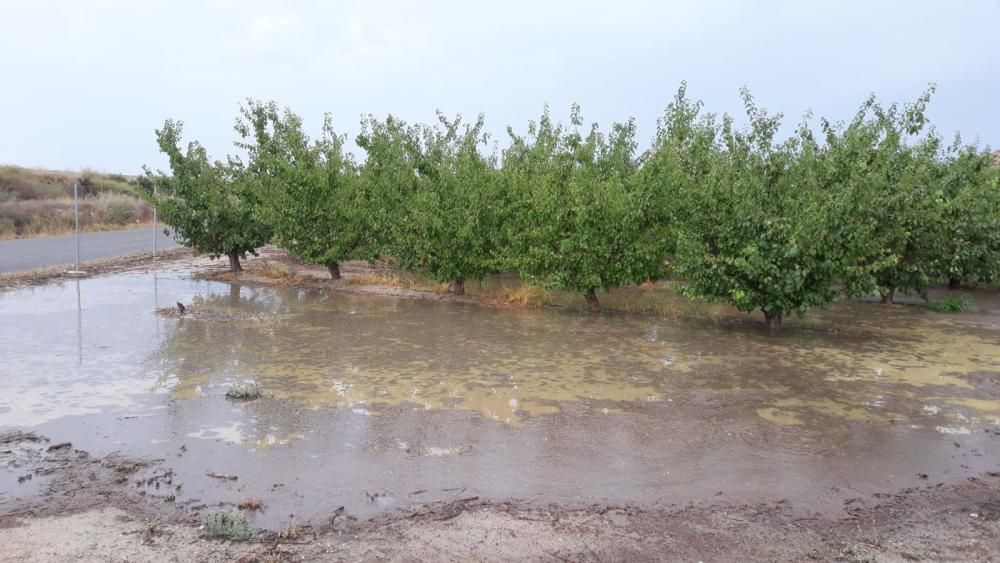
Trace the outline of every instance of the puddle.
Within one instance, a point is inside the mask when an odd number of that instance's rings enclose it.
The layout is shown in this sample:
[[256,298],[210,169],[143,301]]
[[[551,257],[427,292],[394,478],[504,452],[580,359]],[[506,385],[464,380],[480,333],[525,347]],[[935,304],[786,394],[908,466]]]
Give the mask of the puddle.
[[[100,455],[114,451],[166,460],[184,486],[176,500],[213,504],[255,496],[269,507],[255,518],[262,525],[323,518],[341,505],[358,515],[472,494],[496,498],[681,502],[715,495],[783,496],[836,505],[839,491],[861,492],[890,483],[905,484],[919,471],[941,479],[997,467],[1000,457],[989,430],[1000,424],[1000,331],[911,308],[848,303],[812,316],[778,340],[745,323],[717,322],[731,314],[719,306],[677,302],[673,307],[702,307],[708,320],[681,321],[667,316],[581,314],[567,309],[491,309],[434,302],[247,287],[190,279],[182,273],[109,276],[0,293],[0,429],[29,429]],[[253,381],[262,386],[263,399],[233,403],[223,397],[232,384]],[[0,469],[0,499],[28,493]],[[156,314],[180,301],[189,309],[184,315]],[[668,289],[641,298],[671,301]],[[221,482],[207,474],[238,474],[238,480]]]

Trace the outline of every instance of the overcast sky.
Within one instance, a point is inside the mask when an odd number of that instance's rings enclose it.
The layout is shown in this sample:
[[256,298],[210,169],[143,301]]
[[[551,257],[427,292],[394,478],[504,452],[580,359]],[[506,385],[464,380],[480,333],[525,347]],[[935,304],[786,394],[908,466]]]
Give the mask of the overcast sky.
[[655,133],[655,122],[683,79],[689,82],[689,93],[715,112],[741,112],[738,89],[746,84],[768,110],[784,113],[790,127],[808,110],[833,119],[848,119],[871,91],[886,100],[912,101],[933,81],[939,88],[929,113],[936,127],[949,137],[958,129],[968,139],[1000,147],[1000,0],[739,1],[735,0],[493,1],[292,1],[248,0],[92,1],[0,0],[0,162],[68,170],[88,167],[111,172],[137,173],[142,165],[165,166],[155,147],[153,132],[168,116],[185,121],[185,137],[200,139],[217,158],[233,151],[233,123],[241,101],[249,97],[275,100],[299,113],[315,132],[324,112],[332,112],[338,129],[354,139],[361,114],[394,115],[412,121],[432,121],[436,109],[472,116],[481,111],[502,143],[508,123],[521,130],[549,103],[560,120],[573,101],[581,103],[585,120],[603,123],[635,116],[644,143]]

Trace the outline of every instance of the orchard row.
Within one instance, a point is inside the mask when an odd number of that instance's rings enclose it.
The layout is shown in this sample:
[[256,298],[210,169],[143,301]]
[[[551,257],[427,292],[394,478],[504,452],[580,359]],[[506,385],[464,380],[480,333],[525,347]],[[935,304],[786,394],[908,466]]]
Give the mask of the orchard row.
[[889,304],[897,290],[921,292],[936,281],[993,283],[1000,278],[1000,171],[988,149],[941,140],[924,115],[933,87],[913,103],[884,105],[871,96],[849,121],[803,121],[788,138],[780,138],[781,115],[767,114],[744,89],[745,127],[729,116],[711,114],[687,97],[683,84],[661,118],[649,149],[639,152],[634,119],[604,129],[586,125],[576,105],[567,124],[555,122],[547,111],[521,136],[508,127],[509,140],[501,150],[489,140],[482,116],[470,124],[438,114],[438,124],[410,124],[392,117],[363,119],[356,143],[365,153],[362,160],[345,151],[345,137],[335,132],[328,115],[319,138],[308,137],[299,116],[272,103],[247,102],[236,124],[237,146],[245,156],[215,162],[197,141],[181,148],[182,123],[170,120],[156,134],[160,148],[169,158],[170,174],[146,172],[160,189],[154,203],[184,243],[217,256],[228,255],[233,269],[239,270],[239,257],[271,242],[306,262],[326,265],[335,279],[344,260],[388,256],[401,267],[418,269],[462,294],[465,283],[498,271],[516,272],[530,283],[584,294],[591,310],[599,308],[598,291],[668,277],[683,280],[682,291],[693,297],[725,301],[744,311],[762,310],[769,328],[778,329],[784,316],[831,303],[841,295],[879,295]]

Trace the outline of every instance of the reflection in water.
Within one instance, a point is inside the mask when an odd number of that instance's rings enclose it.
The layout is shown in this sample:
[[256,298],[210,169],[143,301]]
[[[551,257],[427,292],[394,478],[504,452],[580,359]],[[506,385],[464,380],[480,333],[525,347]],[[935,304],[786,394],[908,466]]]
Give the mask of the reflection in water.
[[80,285],[80,280],[77,278],[74,282],[76,290],[77,304],[77,333],[78,355],[78,365],[82,365],[82,305]]
[[921,398],[934,398],[945,416],[996,422],[996,399],[979,397],[976,387],[965,378],[968,373],[1000,370],[1000,352],[995,332],[957,327],[948,322],[912,314],[888,323],[849,319],[849,333],[808,332],[773,340],[752,330],[703,323],[675,324],[639,317],[583,316],[539,310],[512,311],[353,296],[327,296],[297,292],[256,291],[244,298],[236,285],[225,292],[209,291],[192,305],[194,313],[173,323],[167,341],[150,357],[172,375],[166,382],[173,399],[191,398],[241,380],[255,380],[275,398],[293,400],[311,408],[330,407],[377,413],[385,406],[408,404],[424,409],[464,409],[516,426],[527,416],[557,413],[565,403],[582,402],[607,407],[668,400],[695,392],[743,393],[758,403],[754,412],[775,424],[801,424],[804,418],[829,417],[860,421],[908,420],[923,415]]
[[283,300],[257,293],[243,300],[235,293],[207,296],[196,304],[208,318],[226,318],[226,312],[241,308],[267,314],[229,322],[200,321],[197,313],[178,322],[155,358],[164,361],[168,371],[179,376],[171,384],[171,397],[189,399],[213,384],[253,378],[276,398],[294,399],[314,407],[327,406],[377,412],[378,406],[411,403],[425,409],[455,408],[473,410],[506,423],[518,423],[522,416],[558,412],[557,402],[582,400],[635,401],[658,400],[657,383],[668,375],[663,365],[664,343],[638,342],[628,350],[614,343],[628,337],[625,326],[584,323],[561,329],[547,313],[484,315],[479,310],[379,299],[327,298],[300,293]]
[[[222,502],[235,493],[203,478],[206,470],[241,473],[239,485],[257,496],[271,490],[279,513],[321,513],[328,502],[367,507],[363,490],[390,489],[398,496],[419,489],[444,491],[466,486],[496,497],[542,494],[579,498],[581,486],[597,498],[658,498],[663,495],[710,495],[719,489],[811,494],[819,482],[871,482],[885,475],[913,474],[915,465],[928,474],[955,461],[954,439],[985,440],[982,427],[1000,423],[1000,330],[962,325],[912,308],[845,304],[811,318],[808,329],[769,339],[753,327],[708,321],[681,322],[638,315],[583,315],[563,310],[498,310],[431,302],[266,289],[192,280],[181,274],[109,276],[0,294],[0,376],[7,392],[0,395],[0,427],[35,427],[98,453],[116,450],[168,459],[185,480],[186,494]],[[261,383],[266,398],[246,404],[225,401],[225,390],[238,380]],[[977,441],[981,457],[960,460],[970,468],[995,463],[995,450]],[[156,315],[155,310],[178,301],[189,305],[186,315]],[[83,319],[82,294],[88,297],[87,320]]]
[[[936,416],[973,424],[997,421],[996,373],[1000,371],[1000,344],[996,330],[966,327],[903,307],[886,314],[881,308],[847,304],[816,318],[837,330],[793,332],[779,339],[769,338],[748,327],[702,322],[678,323],[641,316],[593,316],[543,310],[495,310],[439,303],[240,287],[152,275],[75,280],[76,367],[63,362],[57,335],[65,289],[51,286],[0,295],[5,330],[0,340],[8,385],[37,402],[0,398],[0,426],[126,404],[135,397],[164,392],[175,401],[219,392],[238,381],[255,380],[275,399],[292,400],[308,408],[344,408],[356,413],[377,414],[387,406],[406,405],[428,410],[457,409],[473,411],[514,426],[528,417],[561,412],[569,402],[587,405],[604,414],[626,406],[680,400],[694,393],[735,394],[761,418],[777,424],[800,424],[820,416],[862,421],[917,420],[927,416],[924,405],[934,405]],[[139,305],[145,288],[152,289],[152,304],[189,302],[189,314],[165,318]],[[81,292],[88,293],[88,332],[84,332]]]

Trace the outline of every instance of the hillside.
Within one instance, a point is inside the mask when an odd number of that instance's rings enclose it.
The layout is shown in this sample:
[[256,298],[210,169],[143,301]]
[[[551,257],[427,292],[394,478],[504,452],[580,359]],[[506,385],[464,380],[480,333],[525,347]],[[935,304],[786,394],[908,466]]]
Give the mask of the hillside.
[[125,228],[151,221],[152,208],[137,195],[142,188],[138,178],[117,174],[109,174],[86,170],[79,172],[51,171],[7,165],[0,167],[0,238],[17,238],[67,233],[74,230],[73,199],[73,183],[78,185],[80,196],[80,216],[81,228],[87,230],[108,230]]

